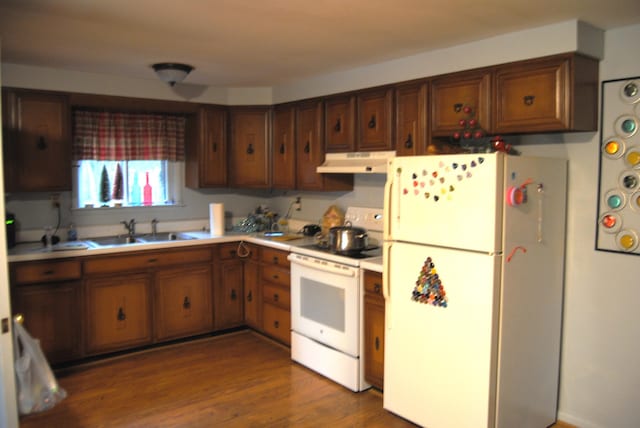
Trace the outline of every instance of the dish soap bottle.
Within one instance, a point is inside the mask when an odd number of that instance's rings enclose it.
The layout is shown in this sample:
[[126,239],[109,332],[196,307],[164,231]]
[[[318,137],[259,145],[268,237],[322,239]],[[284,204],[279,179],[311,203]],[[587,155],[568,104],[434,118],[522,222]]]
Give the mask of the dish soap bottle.
[[74,224],[72,222],[69,226],[67,233],[67,241],[76,241],[77,239],[77,232]]
[[143,188],[143,204],[146,206],[151,206],[152,204],[152,187],[149,183],[149,173],[147,170],[146,175],[146,183]]

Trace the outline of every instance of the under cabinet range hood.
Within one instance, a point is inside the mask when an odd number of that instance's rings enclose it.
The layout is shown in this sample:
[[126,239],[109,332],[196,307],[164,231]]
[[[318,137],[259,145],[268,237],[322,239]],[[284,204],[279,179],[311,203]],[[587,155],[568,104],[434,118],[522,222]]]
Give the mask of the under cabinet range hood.
[[361,152],[339,153],[327,153],[325,156],[325,161],[322,165],[318,166],[316,171],[319,173],[386,173],[387,169],[387,162],[395,156],[395,151],[378,151],[376,152]]

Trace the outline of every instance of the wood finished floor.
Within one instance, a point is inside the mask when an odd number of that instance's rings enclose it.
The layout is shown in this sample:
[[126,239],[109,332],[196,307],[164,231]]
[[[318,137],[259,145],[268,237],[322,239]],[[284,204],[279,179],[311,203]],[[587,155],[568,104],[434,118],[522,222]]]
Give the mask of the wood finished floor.
[[68,397],[54,408],[44,413],[26,416],[21,419],[21,428],[43,427],[252,427],[414,427],[414,425],[382,409],[382,395],[374,390],[355,393],[291,361],[288,350],[250,331],[237,333],[185,343],[73,368],[57,374],[58,382],[68,392]]

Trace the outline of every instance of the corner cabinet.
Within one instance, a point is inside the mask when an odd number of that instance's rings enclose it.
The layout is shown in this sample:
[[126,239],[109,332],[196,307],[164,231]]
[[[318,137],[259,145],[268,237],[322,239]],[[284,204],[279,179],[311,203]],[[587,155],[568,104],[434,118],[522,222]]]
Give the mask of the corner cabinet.
[[226,109],[221,107],[203,106],[199,110],[195,118],[191,118],[189,123],[195,131],[188,134],[186,144],[186,157],[185,164],[186,186],[195,189],[213,187],[223,187],[227,185],[227,128],[228,114]]
[[295,138],[295,108],[291,105],[278,106],[274,108],[273,117],[273,138],[271,171],[272,169],[272,187],[279,189],[294,189],[296,186],[296,161]]
[[[483,130],[488,131],[491,124],[490,117],[491,87],[491,71],[487,69],[456,73],[435,78],[431,80],[430,128],[432,137],[451,137],[454,132],[461,131],[460,121],[473,118]],[[468,108],[470,113],[465,112]]]
[[494,133],[525,133],[575,131],[597,131],[598,70],[599,65],[597,60],[576,54],[566,54],[498,66],[495,72],[495,96],[493,101]]
[[[301,190],[329,191],[348,190],[353,190],[353,174],[318,174],[315,169],[324,162],[325,151],[323,141],[323,105],[322,100],[301,103],[296,106],[296,174],[297,188]],[[342,121],[347,119],[336,119]]]
[[62,191],[71,190],[71,125],[69,104],[67,95],[42,91],[3,89],[3,127],[5,182],[6,192]]
[[364,271],[364,287],[365,291],[364,304],[364,354],[365,380],[372,385],[383,390],[384,378],[384,350],[385,328],[385,305],[384,298],[382,294],[382,274],[371,271]]
[[270,184],[269,154],[270,150],[270,125],[271,107],[235,107],[230,109],[231,123],[231,133],[229,173],[231,187],[256,188],[268,188]]
[[428,134],[427,119],[428,83],[425,81],[400,85],[396,86],[395,114],[396,128],[395,126],[396,156],[410,156],[427,154],[427,138]]

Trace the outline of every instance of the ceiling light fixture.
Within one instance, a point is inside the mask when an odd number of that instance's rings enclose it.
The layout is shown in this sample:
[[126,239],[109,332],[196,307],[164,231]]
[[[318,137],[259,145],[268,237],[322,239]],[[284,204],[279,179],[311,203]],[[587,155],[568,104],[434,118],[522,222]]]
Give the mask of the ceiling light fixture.
[[195,68],[187,64],[175,63],[157,63],[152,65],[152,67],[160,79],[165,82],[172,86],[184,80],[189,73]]

